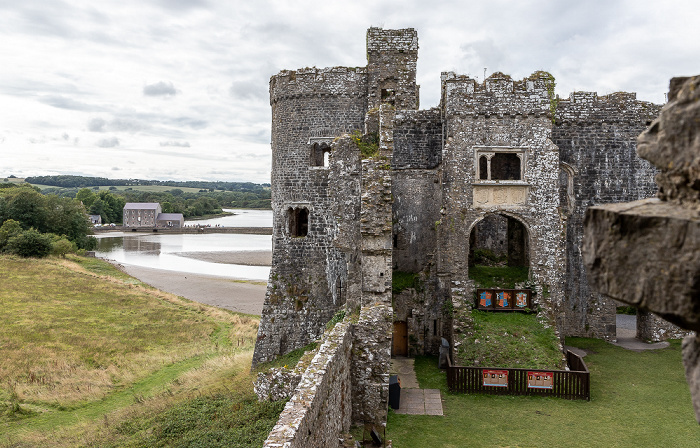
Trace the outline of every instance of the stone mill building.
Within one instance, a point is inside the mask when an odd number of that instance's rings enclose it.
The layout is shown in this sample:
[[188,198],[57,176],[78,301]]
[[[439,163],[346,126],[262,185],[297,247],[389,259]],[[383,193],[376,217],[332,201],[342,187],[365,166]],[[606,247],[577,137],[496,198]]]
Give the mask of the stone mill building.
[[[474,305],[475,286],[469,275],[470,257],[478,247],[505,254],[509,264],[527,266],[534,308],[563,335],[615,339],[615,302],[590,291],[580,253],[585,208],[591,205],[640,199],[655,195],[654,168],[635,154],[636,138],[659,113],[660,106],[637,100],[633,92],[600,96],[592,92],[575,92],[563,100],[554,93],[554,77],[539,71],[520,81],[498,72],[482,81],[450,72],[441,74],[441,99],[438,107],[420,110],[417,80],[418,38],[414,29],[388,30],[371,27],[367,33],[367,66],[359,67],[308,68],[281,72],[271,78],[272,150],[273,262],[253,362],[266,361],[318,339],[338,309],[357,310],[374,304],[383,309],[372,320],[361,314],[358,322],[388,333],[378,349],[398,354],[437,353],[442,337],[456,345],[466,314]],[[416,275],[414,287],[392,295],[392,276],[397,272]]]

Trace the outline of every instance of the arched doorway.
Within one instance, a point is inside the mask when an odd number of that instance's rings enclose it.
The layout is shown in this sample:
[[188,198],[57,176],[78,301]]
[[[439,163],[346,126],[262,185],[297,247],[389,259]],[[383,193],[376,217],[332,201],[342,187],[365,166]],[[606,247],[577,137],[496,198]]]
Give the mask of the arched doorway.
[[491,213],[486,215],[472,226],[469,238],[469,277],[477,281],[483,276],[492,277],[493,287],[512,288],[515,283],[524,282],[529,278],[530,250],[529,232],[523,222],[516,218],[503,213]]

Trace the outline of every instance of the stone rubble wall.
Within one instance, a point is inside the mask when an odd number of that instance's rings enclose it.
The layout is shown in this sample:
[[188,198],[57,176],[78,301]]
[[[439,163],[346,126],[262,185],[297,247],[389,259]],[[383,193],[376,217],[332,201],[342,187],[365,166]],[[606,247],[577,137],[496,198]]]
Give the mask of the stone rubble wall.
[[594,205],[641,199],[653,196],[656,190],[654,178],[657,171],[649,162],[638,157],[636,153],[636,137],[658,113],[660,107],[651,103],[637,100],[634,93],[617,93],[599,97],[593,92],[573,92],[569,98],[558,102],[552,134],[552,141],[559,147],[560,161],[564,167],[561,171],[560,192],[561,208],[566,220],[566,281],[565,292],[567,299],[563,306],[563,333],[568,336],[579,336],[614,340],[616,336],[616,304],[608,298],[590,290],[581,254],[584,215],[587,208]]
[[692,332],[683,329],[653,314],[639,310],[637,313],[637,338],[646,341],[655,342],[664,341],[668,339],[681,339],[692,334]]
[[[367,70],[334,67],[326,69],[313,68],[281,72],[270,80],[270,97],[272,108],[272,173],[273,245],[272,266],[252,364],[268,361],[319,338],[326,323],[344,303],[344,289],[347,282],[346,262],[344,254],[333,245],[338,228],[333,210],[337,199],[329,193],[329,175],[332,168],[311,166],[311,147],[315,143],[331,144],[336,138],[354,130],[362,129],[366,110]],[[289,209],[305,208],[309,211],[308,234],[302,238],[289,234]]]
[[[550,95],[545,77],[535,74],[530,78],[517,82],[502,74],[495,74],[482,85],[467,77],[443,74],[443,100],[446,142],[443,153],[442,185],[443,189],[441,214],[438,226],[438,275],[443,277],[442,284],[450,288],[444,293],[452,298],[452,305],[455,310],[455,328],[455,332],[469,331],[469,312],[474,300],[474,284],[468,277],[468,260],[470,235],[472,228],[489,214],[498,214],[518,220],[526,228],[529,239],[530,276],[537,292],[534,302],[544,310],[540,314],[547,325],[553,325],[563,300],[564,260],[564,230],[559,208],[559,150],[551,141]],[[524,178],[516,183],[527,186],[526,200],[519,204],[474,206],[474,184],[487,184],[495,188],[502,188],[499,182],[484,183],[476,178],[475,149],[480,148],[518,148],[524,151]],[[453,344],[460,345],[457,337]],[[449,284],[444,283],[449,276]]]
[[259,401],[277,401],[291,397],[293,394],[303,375],[294,368],[291,369],[282,367],[280,368],[272,368],[265,372],[258,372],[254,385],[254,389]]
[[422,272],[432,262],[437,245],[435,223],[439,214],[441,195],[438,167],[442,159],[442,123],[439,109],[432,109],[425,111],[396,111],[393,134],[394,145],[392,161],[393,223],[393,255],[394,269],[407,272]]
[[352,353],[352,421],[357,424],[369,423],[382,426],[386,424],[388,400],[388,392],[392,336],[392,309],[390,304],[376,303],[362,307],[357,324],[353,328],[354,339]]
[[327,448],[340,446],[339,438],[350,429],[352,412],[351,372],[352,330],[348,317],[342,322],[338,323],[325,337],[316,355],[304,373],[292,397],[287,403],[277,423],[264,443],[264,448]]
[[614,299],[630,304],[647,313],[653,313],[686,330],[696,332],[683,339],[683,360],[697,420],[700,424],[700,297],[699,290],[700,268],[700,126],[700,75],[690,78],[675,78],[670,82],[669,100],[658,116],[638,138],[637,153],[651,162],[661,171],[656,178],[659,186],[658,198],[645,199],[632,202],[602,205],[589,208],[586,214],[583,254],[592,288]]
[[[390,101],[397,109],[408,110],[418,109],[419,91],[416,82],[416,77],[418,50],[418,38],[417,33],[413,28],[392,30],[372,27],[367,32],[368,87],[367,94],[369,110],[379,108],[383,102]],[[390,96],[382,98],[382,90],[391,92]]]

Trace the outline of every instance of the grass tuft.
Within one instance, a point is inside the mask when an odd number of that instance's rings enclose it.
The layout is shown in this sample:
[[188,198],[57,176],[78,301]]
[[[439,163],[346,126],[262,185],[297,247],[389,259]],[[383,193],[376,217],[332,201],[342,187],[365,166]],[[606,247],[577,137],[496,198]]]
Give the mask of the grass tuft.
[[471,314],[473,319],[473,333],[457,349],[457,358],[462,365],[471,366],[515,368],[562,369],[562,355],[559,349],[558,340],[553,328],[545,328],[535,314],[488,312],[473,310]]

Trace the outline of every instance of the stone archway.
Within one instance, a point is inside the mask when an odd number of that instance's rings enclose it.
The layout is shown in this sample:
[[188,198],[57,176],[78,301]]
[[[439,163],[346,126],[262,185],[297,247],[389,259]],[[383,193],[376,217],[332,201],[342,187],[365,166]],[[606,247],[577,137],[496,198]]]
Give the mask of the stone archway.
[[530,234],[524,222],[517,218],[508,214],[500,212],[486,214],[473,224],[469,234],[469,265],[484,263],[513,267],[520,266],[529,268],[530,262]]

